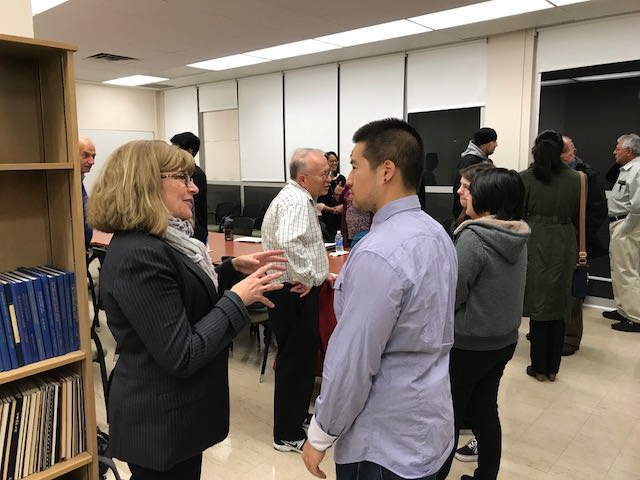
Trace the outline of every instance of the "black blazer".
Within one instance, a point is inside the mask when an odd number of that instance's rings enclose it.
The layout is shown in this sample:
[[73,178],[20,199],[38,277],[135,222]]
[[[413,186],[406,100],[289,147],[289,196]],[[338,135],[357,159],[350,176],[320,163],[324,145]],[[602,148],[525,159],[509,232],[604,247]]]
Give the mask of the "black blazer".
[[212,281],[198,266],[157,237],[137,232],[117,232],[110,243],[100,277],[100,289],[109,327],[116,341],[119,357],[114,372],[109,398],[110,448],[113,456],[146,468],[163,471],[221,441],[227,436],[229,427],[228,345],[249,320],[246,309],[237,295],[224,289],[242,277],[227,261],[219,271],[221,297],[214,289]]

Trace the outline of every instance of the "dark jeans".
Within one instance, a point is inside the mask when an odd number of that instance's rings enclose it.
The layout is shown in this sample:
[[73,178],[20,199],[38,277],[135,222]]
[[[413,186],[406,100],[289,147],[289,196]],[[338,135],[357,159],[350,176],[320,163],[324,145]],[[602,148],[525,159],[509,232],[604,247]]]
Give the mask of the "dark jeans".
[[[513,356],[517,344],[513,344],[499,350],[485,351],[472,351],[453,348],[450,354],[450,373],[455,422],[456,424],[454,450],[457,446],[459,435],[459,424],[464,419],[469,418],[474,433],[478,441],[478,466],[474,474],[474,479],[495,480],[499,470],[501,455],[501,426],[498,413],[497,397],[500,381],[507,363]],[[443,475],[439,475],[438,479],[446,478],[453,459],[452,454],[443,468]]]
[[185,480],[201,480],[202,453],[175,465],[174,467],[167,471],[162,472],[146,468],[131,463],[127,463],[132,474],[129,480],[172,480],[176,479]]
[[302,425],[307,415],[315,381],[315,373],[319,336],[319,318],[318,287],[312,288],[308,295],[302,298],[297,294],[290,293],[291,284],[286,284],[282,290],[272,292],[268,295],[276,307],[269,310],[269,320],[270,326],[276,337],[277,347],[274,399],[274,438],[280,440],[298,440],[306,437]]
[[[336,464],[336,480],[406,480],[387,469],[377,464],[365,461],[347,464]],[[425,476],[414,480],[436,480],[436,474]]]
[[565,324],[563,320],[543,321],[537,321],[530,319],[530,351],[531,365],[535,373],[544,374],[557,374],[559,370],[561,359],[562,349],[564,341]]

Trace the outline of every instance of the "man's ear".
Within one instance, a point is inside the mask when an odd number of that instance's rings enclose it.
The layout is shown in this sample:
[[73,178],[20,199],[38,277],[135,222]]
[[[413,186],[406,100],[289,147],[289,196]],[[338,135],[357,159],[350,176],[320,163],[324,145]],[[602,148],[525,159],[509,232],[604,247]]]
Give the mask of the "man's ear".
[[396,167],[395,163],[390,160],[385,160],[380,166],[382,173],[383,183],[389,182],[394,176],[396,172]]

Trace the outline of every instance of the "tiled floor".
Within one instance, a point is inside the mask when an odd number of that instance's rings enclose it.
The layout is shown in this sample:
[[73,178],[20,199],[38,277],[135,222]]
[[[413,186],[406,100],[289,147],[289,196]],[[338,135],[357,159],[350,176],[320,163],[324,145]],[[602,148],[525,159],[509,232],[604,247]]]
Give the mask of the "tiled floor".
[[[557,381],[540,383],[525,374],[529,352],[528,342],[523,337],[529,326],[523,321],[520,341],[513,360],[507,366],[500,390],[499,400],[503,431],[503,453],[499,479],[556,480],[583,479],[640,480],[640,335],[613,331],[597,309],[585,308],[585,331],[581,349],[574,356],[564,357]],[[231,430],[228,439],[205,452],[202,479],[207,480],[287,480],[313,478],[306,470],[298,454],[277,452],[271,447],[273,372],[268,370],[263,384],[258,382],[260,360],[255,340],[246,329],[236,340],[234,352],[229,364],[231,384]],[[97,366],[95,366],[97,418],[100,427],[106,430],[104,406]],[[461,474],[472,474],[475,464],[455,461],[449,479],[459,479]],[[100,336],[109,347],[109,361],[113,352],[113,341],[103,320]],[[330,451],[322,465],[329,479],[336,479]],[[126,465],[118,462],[124,480],[129,476]],[[469,438],[461,437],[461,443]]]

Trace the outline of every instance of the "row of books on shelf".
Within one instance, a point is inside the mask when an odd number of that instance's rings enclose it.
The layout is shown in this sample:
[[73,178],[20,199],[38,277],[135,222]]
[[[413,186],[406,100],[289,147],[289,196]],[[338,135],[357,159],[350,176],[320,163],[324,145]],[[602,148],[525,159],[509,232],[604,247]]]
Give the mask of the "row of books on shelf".
[[79,349],[79,337],[75,277],[75,273],[47,266],[22,267],[10,272],[0,273],[0,371],[7,371],[21,366],[68,353]]
[[83,387],[80,375],[64,369],[54,374],[43,374],[6,385],[0,389],[0,480],[16,480],[47,469],[57,463],[73,457],[86,450],[86,444],[83,401]]

